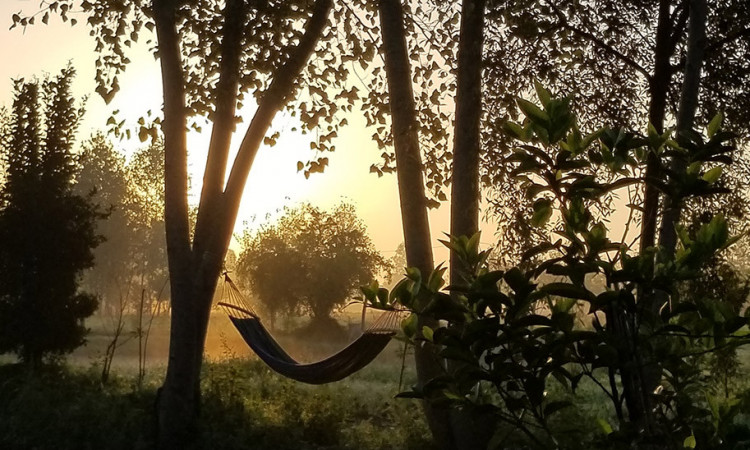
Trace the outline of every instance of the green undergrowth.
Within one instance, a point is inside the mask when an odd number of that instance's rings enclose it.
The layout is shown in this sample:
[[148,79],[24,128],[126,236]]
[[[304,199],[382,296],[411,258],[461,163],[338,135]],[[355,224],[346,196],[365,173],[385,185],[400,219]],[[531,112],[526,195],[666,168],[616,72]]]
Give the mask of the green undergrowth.
[[[370,367],[344,381],[324,386],[306,386],[280,377],[255,360],[237,360],[207,363],[203,374],[203,402],[201,412],[201,428],[197,448],[218,449],[429,449],[429,435],[419,405],[413,401],[393,399],[398,389],[398,371],[392,368]],[[61,366],[47,367],[31,372],[18,365],[0,365],[0,448],[10,450],[41,449],[153,449],[155,429],[154,414],[158,377],[148,379],[139,391],[135,386],[135,377],[115,375],[105,387],[100,384],[98,372]]]

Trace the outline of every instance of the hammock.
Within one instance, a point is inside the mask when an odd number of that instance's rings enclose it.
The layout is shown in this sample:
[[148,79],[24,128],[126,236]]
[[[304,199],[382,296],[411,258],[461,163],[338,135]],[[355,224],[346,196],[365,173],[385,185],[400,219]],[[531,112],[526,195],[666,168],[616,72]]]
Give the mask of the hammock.
[[217,303],[223,308],[242,337],[259,358],[273,370],[286,377],[301,382],[311,384],[325,384],[341,380],[366,366],[386,347],[396,330],[399,322],[398,311],[387,311],[349,345],[335,354],[317,362],[306,364],[298,362],[282,349],[265,328],[257,314],[251,308],[231,279],[225,274],[225,283],[230,286],[228,301]]

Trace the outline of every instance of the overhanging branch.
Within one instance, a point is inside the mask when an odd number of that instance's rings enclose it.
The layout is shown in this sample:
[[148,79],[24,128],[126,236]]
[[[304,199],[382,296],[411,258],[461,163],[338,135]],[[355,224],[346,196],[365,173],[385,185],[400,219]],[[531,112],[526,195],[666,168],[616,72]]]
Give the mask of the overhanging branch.
[[647,80],[651,80],[651,74],[642,66],[632,58],[619,51],[590,32],[578,28],[569,23],[567,18],[558,7],[549,1],[548,4],[558,18],[559,25],[577,35],[585,39],[612,56],[618,59],[635,70],[643,75]]

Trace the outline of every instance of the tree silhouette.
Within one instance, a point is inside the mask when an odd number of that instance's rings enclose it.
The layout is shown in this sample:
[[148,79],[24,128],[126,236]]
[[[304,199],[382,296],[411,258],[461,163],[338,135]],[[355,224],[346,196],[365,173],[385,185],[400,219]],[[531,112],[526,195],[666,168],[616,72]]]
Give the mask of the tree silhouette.
[[41,82],[18,80],[15,85],[15,98],[10,117],[10,135],[3,143],[2,154],[7,160],[6,182],[0,194],[0,352],[14,352],[26,363],[38,366],[46,355],[60,355],[71,351],[83,343],[86,330],[80,320],[94,313],[97,304],[96,297],[77,290],[81,271],[93,265],[93,250],[100,241],[95,232],[95,223],[102,215],[87,198],[72,193],[72,183],[76,168],[72,154],[74,135],[83,109],[76,107],[70,91],[74,70],[68,67],[56,77]]

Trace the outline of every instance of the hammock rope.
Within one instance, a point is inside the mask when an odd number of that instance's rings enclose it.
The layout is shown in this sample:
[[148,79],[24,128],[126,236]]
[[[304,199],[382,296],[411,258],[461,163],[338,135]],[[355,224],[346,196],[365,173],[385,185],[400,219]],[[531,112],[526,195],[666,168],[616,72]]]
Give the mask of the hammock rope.
[[218,305],[227,313],[231,321],[250,348],[273,370],[286,377],[309,384],[325,384],[341,380],[366,366],[381,353],[396,333],[400,323],[402,311],[394,310],[386,311],[356,339],[340,351],[322,360],[307,364],[298,362],[285,351],[263,326],[260,318],[226,272],[224,278],[228,293]]

